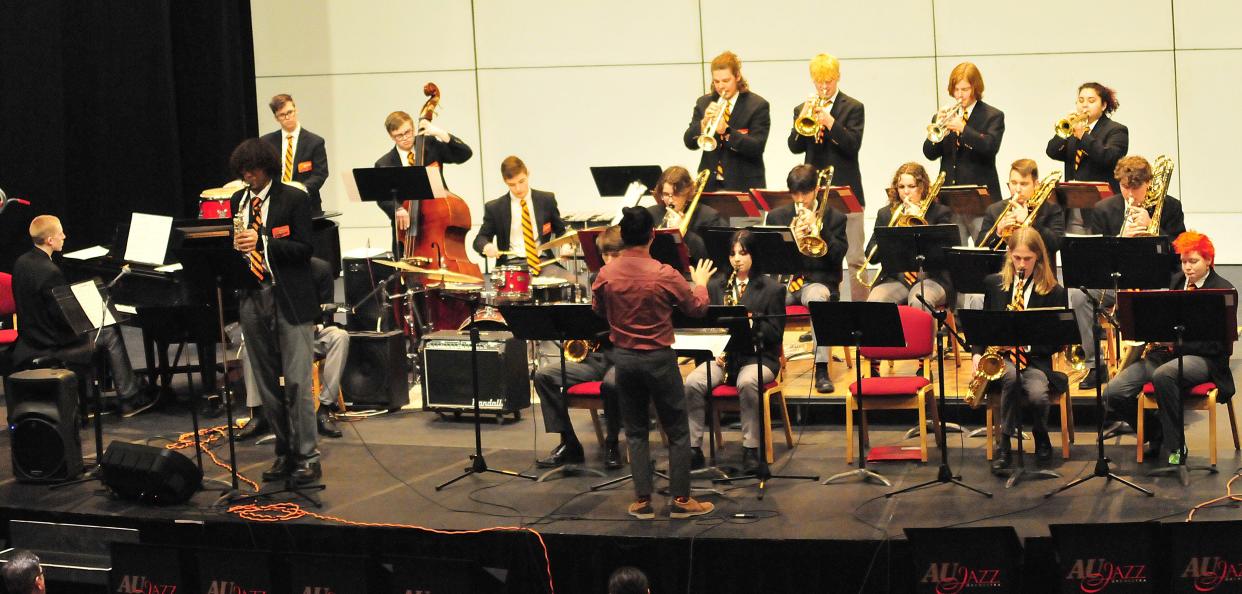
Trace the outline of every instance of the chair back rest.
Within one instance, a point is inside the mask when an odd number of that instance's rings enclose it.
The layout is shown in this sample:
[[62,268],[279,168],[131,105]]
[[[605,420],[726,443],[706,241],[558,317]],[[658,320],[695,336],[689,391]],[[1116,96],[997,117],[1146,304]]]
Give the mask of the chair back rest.
[[900,304],[898,308],[906,343],[905,347],[862,347],[861,355],[870,359],[885,360],[905,360],[925,358],[932,353],[934,347],[933,334],[933,319],[930,314],[922,310]]
[[12,286],[12,274],[0,272],[0,315],[9,316],[15,314],[16,309]]

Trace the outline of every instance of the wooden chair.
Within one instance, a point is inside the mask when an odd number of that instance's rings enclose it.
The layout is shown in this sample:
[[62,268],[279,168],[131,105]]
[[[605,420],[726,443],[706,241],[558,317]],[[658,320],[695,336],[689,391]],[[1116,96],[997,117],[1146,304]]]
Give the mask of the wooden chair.
[[[793,332],[800,335],[811,331],[812,326],[809,315],[809,310],[806,306],[798,305],[785,305],[786,316],[785,327],[785,332]],[[853,369],[853,356],[849,346],[842,346],[843,356],[847,369]],[[833,362],[831,354],[827,363],[830,377]],[[807,354],[793,355],[791,359],[807,358]],[[814,349],[808,355],[813,357]]]
[[[914,409],[918,411],[919,418],[918,424],[922,461],[927,462],[927,411],[931,411],[935,430],[939,436],[939,412],[934,399],[934,389],[930,381],[924,376],[894,376],[862,378],[863,396],[866,400],[861,421],[864,443],[868,442],[866,410]],[[905,337],[906,347],[862,347],[861,356],[877,361],[918,360],[923,361],[925,369],[934,348],[934,329],[932,316],[927,312],[907,306],[898,306]],[[858,382],[851,382],[846,398],[846,449],[845,458],[848,464],[854,462],[853,412],[858,409]]]
[[[1062,455],[1064,460],[1070,459],[1070,447],[1075,441],[1072,399],[1067,393],[1051,394],[1049,400],[1050,406],[1058,406],[1060,410],[1060,418]],[[989,461],[993,459],[996,440],[994,436],[999,434],[999,422],[995,419],[999,416],[1000,398],[998,393],[989,393],[987,397],[986,426],[987,452],[986,457]],[[1064,376],[1065,374],[1054,371],[1054,373]]]
[[[781,417],[784,424],[785,441],[788,448],[792,449],[794,443],[786,399],[783,393],[783,381],[785,370],[785,359],[782,355],[779,368],[775,380],[764,385],[759,404],[763,414],[763,435],[766,454],[766,462],[770,464],[774,462],[771,414],[771,402],[773,398],[779,400]],[[715,387],[711,392],[713,417],[711,430],[715,433],[717,448],[724,444],[720,426],[720,416],[722,411],[741,412],[739,392],[736,386],[722,384]]]
[[[1210,463],[1214,468],[1217,463],[1217,401],[1219,390],[1213,382],[1202,383],[1182,392],[1182,400],[1183,408],[1189,410],[1207,410],[1209,419],[1209,441]],[[1144,385],[1138,397],[1136,462],[1142,463],[1144,459],[1145,430],[1144,411],[1158,408],[1153,384],[1149,382]],[[1226,402],[1235,451],[1240,450],[1238,426],[1232,399]]]

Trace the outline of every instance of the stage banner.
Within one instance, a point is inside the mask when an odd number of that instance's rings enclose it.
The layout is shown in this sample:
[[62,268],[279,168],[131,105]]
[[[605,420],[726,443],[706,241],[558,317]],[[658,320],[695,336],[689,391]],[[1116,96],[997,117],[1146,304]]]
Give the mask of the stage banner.
[[1013,527],[951,528],[906,528],[904,532],[911,545],[917,583],[916,592],[930,594],[950,594],[984,592],[999,594],[1020,591],[1020,572],[1022,548]]
[[503,592],[507,574],[505,570],[480,567],[479,563],[471,560],[391,556],[383,558],[382,567],[386,570],[388,585],[386,591],[394,594],[453,592],[469,592],[473,594],[490,594]]
[[274,590],[271,568],[271,554],[263,551],[203,549],[196,551],[196,560],[198,592],[202,594],[271,594]]
[[1050,529],[1057,555],[1060,574],[1060,592],[1067,594],[1093,594],[1142,593],[1156,592],[1153,565],[1155,558],[1157,524],[1145,522],[1126,523],[1051,525]]
[[185,550],[174,546],[113,542],[111,546],[111,554],[112,566],[109,572],[109,591],[118,594],[143,594],[178,593],[192,590],[190,577],[183,570],[183,557],[187,556]]
[[370,559],[364,556],[303,554],[297,553],[289,553],[281,556],[284,563],[283,572],[288,585],[287,592],[313,594],[363,594],[374,591]]
[[1242,522],[1207,522],[1171,523],[1161,526],[1168,534],[1171,586],[1168,591],[1175,593],[1221,593],[1242,591],[1242,539],[1238,538],[1242,531]]

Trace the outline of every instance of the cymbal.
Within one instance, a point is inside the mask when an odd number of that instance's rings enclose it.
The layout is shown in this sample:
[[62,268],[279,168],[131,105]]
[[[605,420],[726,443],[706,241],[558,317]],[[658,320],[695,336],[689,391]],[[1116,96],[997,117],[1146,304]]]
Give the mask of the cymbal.
[[420,272],[423,270],[415,265],[400,261],[381,259],[372,259],[373,262],[408,272]]
[[[572,231],[539,246],[536,249],[541,252],[550,249],[559,248],[564,245],[578,242],[578,231]],[[606,229],[608,226],[595,227],[583,229],[593,231]]]
[[419,267],[405,262],[381,259],[374,259],[373,262],[388,266],[406,272],[423,276],[433,280],[439,280],[445,282],[451,282],[477,284],[483,283],[483,279],[463,273],[445,269],[428,269]]

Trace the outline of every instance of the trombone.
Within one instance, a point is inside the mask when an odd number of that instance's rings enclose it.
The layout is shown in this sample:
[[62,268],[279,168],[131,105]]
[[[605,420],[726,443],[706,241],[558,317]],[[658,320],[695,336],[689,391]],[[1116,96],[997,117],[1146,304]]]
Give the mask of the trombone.
[[701,128],[700,136],[697,139],[697,144],[700,149],[706,152],[714,151],[718,146],[718,142],[715,137],[715,132],[724,118],[728,107],[729,99],[722,94],[717,101],[713,104],[716,108],[715,115],[707,125]]
[[[689,230],[691,221],[702,194],[711,175],[711,169],[703,169],[695,176],[695,190],[692,198],[688,204],[684,213],[680,213],[680,218],[675,226],[684,238]],[[665,205],[666,209],[664,218],[659,228],[674,228],[673,221],[675,210],[671,203]]]
[[[1025,206],[1028,214],[1018,226],[1030,226],[1034,224],[1039,210],[1049,197],[1062,176],[1062,172],[1058,170],[1051,173],[1042,180]],[[998,250],[1006,249],[1005,245],[1013,231],[1016,227],[999,228],[1000,224],[1017,204],[1012,197],[997,218],[994,224],[984,235],[978,245],[980,247],[988,247]]]
[[1137,236],[1151,237],[1161,235],[1161,217],[1169,183],[1174,170],[1174,162],[1165,155],[1160,155],[1155,160],[1153,167],[1153,177],[1141,206],[1126,205],[1126,213],[1118,236],[1124,236],[1128,226],[1133,225],[1133,220],[1137,215],[1139,210],[1153,209],[1147,226],[1138,232]]
[[949,131],[947,124],[951,120],[963,117],[965,113],[964,106],[958,102],[936,113],[935,121],[927,126],[927,139],[933,143],[938,143],[944,140]]
[[814,195],[820,199],[817,208],[813,211],[804,207],[799,203],[795,202],[795,215],[790,224],[790,231],[800,253],[806,256],[818,258],[826,256],[828,251],[827,243],[820,236],[823,224],[823,218],[828,200],[828,191],[835,169],[832,165],[819,171]]
[[[931,205],[936,199],[945,179],[946,172],[941,171],[932,185],[929,189],[927,197],[916,208],[916,213],[906,213],[906,206],[904,201],[899,209],[896,205],[891,206],[892,212],[887,227],[900,226],[905,227],[926,225],[926,214]],[[882,276],[882,265],[877,266],[875,276],[869,281],[865,279],[865,274],[878,250],[878,244],[867,253],[864,261],[855,274],[856,280],[865,287],[872,288]]]
[[799,135],[809,137],[816,137],[822,129],[822,125],[820,124],[816,115],[816,111],[825,108],[828,104],[828,98],[817,95],[811,95],[804,104],[794,123],[794,129]]

